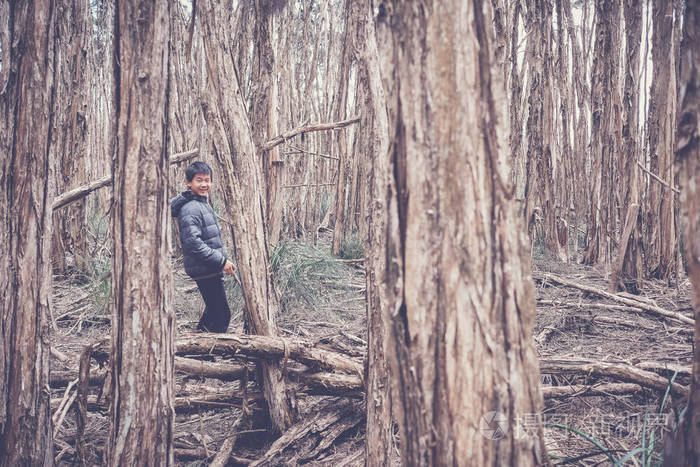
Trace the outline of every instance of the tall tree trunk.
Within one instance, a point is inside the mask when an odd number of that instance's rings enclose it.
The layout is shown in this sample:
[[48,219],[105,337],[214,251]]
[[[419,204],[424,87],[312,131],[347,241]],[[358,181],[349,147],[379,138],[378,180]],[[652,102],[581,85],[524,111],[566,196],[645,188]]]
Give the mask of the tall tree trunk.
[[557,55],[558,69],[552,70],[555,77],[555,110],[558,106],[559,124],[554,126],[559,130],[555,132],[559,139],[559,146],[554,191],[555,206],[554,211],[554,230],[551,235],[555,237],[554,246],[561,260],[568,261],[570,257],[569,246],[569,218],[576,187],[574,180],[575,170],[572,153],[571,135],[575,129],[571,126],[575,116],[571,109],[573,83],[569,71],[569,52],[567,26],[563,10],[562,2],[556,2],[557,31]]
[[55,5],[51,0],[32,2],[0,1],[0,49],[3,57],[0,72],[0,217],[5,223],[0,234],[0,388],[0,466],[39,465],[53,465],[52,427],[48,387],[49,365],[49,328],[51,281],[50,256],[52,200],[54,189],[49,158],[55,78],[52,67],[54,50]]
[[261,155],[262,163],[262,179],[265,196],[265,221],[270,245],[273,246],[280,240],[282,216],[280,193],[283,167],[283,162],[280,158],[278,147],[265,152],[261,150],[265,142],[279,134],[280,130],[278,123],[278,83],[274,76],[275,66],[275,56],[272,40],[272,26],[275,7],[275,2],[270,0],[256,0],[251,10],[254,14],[252,18],[254,44],[252,106],[251,117],[251,126],[257,153]]
[[593,60],[591,99],[592,108],[591,117],[591,171],[589,175],[589,184],[590,201],[587,222],[587,247],[583,260],[587,264],[595,264],[599,262],[607,265],[611,262],[612,240],[614,234],[612,210],[614,206],[612,199],[614,187],[612,179],[615,147],[613,139],[616,129],[615,108],[617,100],[618,87],[616,70],[619,65],[618,61],[614,58],[618,43],[616,39],[620,21],[620,0],[596,0],[595,53]]
[[[421,2],[383,2],[378,5],[379,48],[387,95],[391,139],[388,158],[375,157],[374,184],[381,191],[372,209],[386,214],[385,224],[372,225],[386,254],[370,261],[386,305],[369,313],[381,313],[387,330],[384,343],[392,391],[391,404],[399,426],[404,465],[531,465],[546,463],[541,425],[533,436],[515,441],[514,430],[498,431],[505,423],[514,428],[518,414],[537,413],[542,406],[537,363],[531,336],[535,306],[525,237],[514,208],[505,156],[508,143],[507,105],[501,70],[493,65],[490,2],[454,0],[437,4]],[[493,442],[501,433],[506,439]],[[374,401],[371,391],[366,400]]]
[[[218,164],[217,176],[221,181],[224,202],[233,230],[236,257],[245,301],[245,318],[248,331],[254,334],[270,336],[277,335],[276,320],[279,310],[279,302],[273,286],[268,254],[268,246],[264,226],[264,198],[261,188],[261,167],[257,159],[252,134],[241,96],[229,47],[232,41],[226,25],[230,24],[225,7],[211,0],[200,0],[198,5],[203,34],[209,86],[203,99],[202,105],[212,144],[212,152]],[[285,384],[279,363],[263,362],[263,385],[273,429],[281,433],[292,423],[293,417],[290,398],[285,389]]]
[[528,117],[527,121],[528,139],[527,151],[526,214],[531,241],[535,241],[534,220],[535,210],[538,206],[542,217],[545,248],[553,255],[563,261],[567,260],[566,243],[560,244],[557,233],[555,191],[555,187],[559,181],[557,175],[553,139],[555,131],[554,126],[552,43],[552,4],[547,0],[538,0],[529,6],[526,16],[526,26],[528,34],[528,80],[530,89],[528,101]]
[[624,123],[622,129],[623,149],[619,154],[619,166],[623,177],[620,184],[623,188],[622,223],[622,235],[618,250],[618,260],[611,276],[611,287],[616,290],[626,290],[634,293],[638,292],[637,281],[643,277],[642,258],[642,214],[640,208],[640,191],[638,162],[638,134],[639,94],[641,90],[638,82],[643,10],[640,2],[633,0],[625,0],[624,7],[626,54],[623,112]]
[[368,217],[368,232],[370,248],[367,253],[367,260],[370,267],[366,267],[367,300],[368,353],[366,383],[367,393],[371,395],[366,404],[367,421],[365,442],[366,465],[391,465],[395,456],[393,429],[394,425],[391,410],[390,382],[386,358],[386,339],[389,329],[387,319],[398,299],[388,294],[382,278],[386,277],[386,258],[388,253],[394,256],[396,252],[388,252],[385,235],[390,214],[385,199],[388,179],[389,158],[389,132],[386,102],[380,69],[376,35],[370,0],[354,0],[349,3],[347,27],[352,30],[351,36],[358,62],[358,109],[360,113],[359,131],[362,135],[358,155],[368,171],[370,189],[369,202],[361,207],[362,212],[374,214]]
[[[674,46],[674,35],[679,33],[674,30],[674,10],[673,1],[659,1],[653,1],[652,55],[653,65],[653,75],[650,93],[650,100],[648,134],[649,170],[668,183],[673,186],[673,158],[676,110],[676,60]],[[674,212],[674,192],[653,180],[649,180],[648,197],[648,205],[646,209],[645,266],[647,276],[663,279],[675,277],[675,258],[676,238]]]
[[519,182],[522,178],[520,165],[522,158],[522,126],[521,111],[522,83],[519,75],[518,58],[520,15],[520,1],[509,2],[508,12],[509,16],[508,22],[510,29],[509,58],[510,85],[508,90],[510,94],[510,105],[509,114],[510,128],[511,172],[509,178],[514,187],[516,194],[521,195],[519,188]]
[[[337,181],[335,199],[335,219],[331,249],[334,254],[338,255],[343,244],[346,240],[348,232],[348,222],[347,209],[349,185],[349,172],[351,168],[352,153],[347,144],[347,136],[345,131],[340,131],[334,138],[336,153],[338,157]],[[334,120],[339,121],[347,118],[346,110],[352,58],[351,47],[344,47],[341,59],[341,67],[333,112]],[[346,0],[346,25],[343,43],[348,45],[351,32],[347,26],[348,22],[347,12],[349,12],[351,0]]]
[[684,20],[683,41],[681,47],[680,90],[679,94],[680,108],[677,131],[676,167],[681,190],[681,219],[683,227],[685,252],[687,263],[688,275],[692,285],[692,294],[695,320],[693,374],[691,382],[691,391],[686,412],[683,420],[674,434],[669,434],[664,451],[664,465],[700,465],[700,2],[695,0],[687,2]]
[[[50,158],[56,169],[57,180],[56,187],[57,192],[64,192],[88,182],[85,164],[87,148],[88,95],[92,64],[89,41],[92,31],[88,0],[75,0],[57,5],[56,48],[54,68],[57,76],[54,118]],[[73,266],[85,271],[87,267],[87,260],[85,226],[86,211],[84,199],[72,204],[54,215],[54,230],[52,248],[52,260],[54,268],[60,273],[64,273],[68,265],[68,254],[72,257]]]
[[572,164],[572,180],[575,190],[573,194],[574,198],[574,213],[570,218],[572,222],[574,235],[573,249],[574,255],[578,256],[579,244],[579,229],[582,223],[582,217],[587,213],[590,197],[586,186],[585,169],[589,143],[589,136],[590,94],[587,76],[587,54],[583,52],[586,43],[585,24],[588,8],[588,2],[583,2],[583,21],[581,46],[576,31],[576,23],[572,14],[570,0],[561,2],[563,9],[562,15],[567,26],[569,42],[571,49],[572,71],[572,85],[570,89],[570,101],[573,108],[572,117],[574,129],[573,133]]
[[169,171],[168,148],[169,67],[170,35],[168,2],[140,2],[136,0],[118,1],[115,13],[115,75],[113,187],[114,213],[112,217],[113,251],[112,280],[111,423],[105,458],[110,465],[173,465],[174,388],[173,347],[175,318],[171,301],[172,278],[169,257],[170,219],[168,205]]

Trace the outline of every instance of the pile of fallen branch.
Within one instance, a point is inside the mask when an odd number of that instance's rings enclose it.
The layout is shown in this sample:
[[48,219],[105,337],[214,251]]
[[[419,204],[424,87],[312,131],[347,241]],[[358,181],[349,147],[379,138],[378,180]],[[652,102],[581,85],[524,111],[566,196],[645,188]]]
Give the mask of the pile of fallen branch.
[[[263,360],[280,362],[286,377],[298,397],[329,396],[314,405],[301,420],[275,441],[259,459],[249,460],[258,464],[303,462],[332,455],[334,442],[348,438],[349,433],[362,433],[364,416],[364,362],[366,342],[341,331],[337,340],[326,338],[323,344],[299,338],[225,334],[193,334],[180,337],[176,343],[175,369],[179,378],[198,380],[194,385],[179,384],[174,410],[178,414],[239,408],[248,413],[263,408],[263,394],[255,380],[255,365]],[[597,396],[631,394],[647,389],[663,393],[668,389],[676,397],[687,397],[691,368],[674,367],[654,362],[627,363],[580,360],[540,360],[542,375],[572,375],[577,383],[543,387],[545,399],[580,396]],[[77,405],[77,410],[84,418],[91,411],[106,413],[109,405],[108,383],[109,375],[107,370],[91,364],[91,360],[104,366],[108,358],[108,340],[86,347],[80,361],[80,368],[52,372],[49,383],[53,389],[65,389],[63,397],[53,399],[55,432],[59,431],[69,408]],[[199,449],[180,449],[176,452],[184,459],[211,457],[215,453]],[[209,379],[238,383],[225,390],[206,384]],[[231,454],[235,437],[222,444],[226,460]],[[358,453],[356,460],[361,463],[363,457]]]
[[[325,345],[300,338],[267,337],[252,335],[193,334],[181,336],[176,343],[175,369],[178,380],[174,409],[177,415],[238,408],[247,416],[264,408],[264,396],[256,380],[256,364],[262,361],[279,361],[290,386],[297,399],[312,396],[329,396],[313,403],[301,420],[274,442],[257,462],[286,464],[326,458],[329,462],[335,452],[334,445],[363,431],[364,410],[363,405],[364,389],[363,340],[342,331],[335,339],[324,339]],[[79,455],[86,422],[89,412],[107,413],[109,406],[109,372],[106,364],[109,357],[109,341],[105,340],[86,347],[81,355],[79,367],[50,372],[50,387],[63,391],[63,395],[52,399],[55,433],[59,432],[70,409],[75,408],[78,430],[75,449],[64,450]],[[217,453],[202,449],[176,449],[176,456],[186,459],[208,458]],[[223,443],[219,450],[225,461],[230,458],[236,437]],[[238,383],[231,385],[211,385],[210,380]],[[363,457],[354,451],[351,456],[361,463]],[[197,384],[185,384],[193,378]]]

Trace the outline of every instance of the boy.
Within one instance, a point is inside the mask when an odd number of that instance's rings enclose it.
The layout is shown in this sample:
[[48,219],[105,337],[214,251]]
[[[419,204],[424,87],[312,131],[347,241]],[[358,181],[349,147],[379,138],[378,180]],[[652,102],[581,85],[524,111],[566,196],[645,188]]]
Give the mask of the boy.
[[223,249],[220,229],[216,220],[216,216],[207,198],[212,184],[212,170],[205,162],[193,162],[185,171],[188,190],[171,199],[171,215],[178,219],[179,232],[184,258],[185,271],[195,281],[205,303],[205,308],[197,327],[200,331],[225,333],[231,317],[223,284],[223,272],[233,276],[235,268],[232,262],[228,260]]

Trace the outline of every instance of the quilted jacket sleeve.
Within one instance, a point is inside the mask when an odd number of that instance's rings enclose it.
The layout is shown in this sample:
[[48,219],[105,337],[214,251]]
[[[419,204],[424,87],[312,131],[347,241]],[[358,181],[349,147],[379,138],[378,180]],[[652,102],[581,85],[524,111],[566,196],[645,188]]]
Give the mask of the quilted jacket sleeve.
[[211,267],[223,267],[226,261],[225,255],[220,252],[208,246],[201,238],[202,232],[202,217],[191,213],[181,212],[178,221],[180,236],[183,251],[186,255],[190,255],[195,258]]

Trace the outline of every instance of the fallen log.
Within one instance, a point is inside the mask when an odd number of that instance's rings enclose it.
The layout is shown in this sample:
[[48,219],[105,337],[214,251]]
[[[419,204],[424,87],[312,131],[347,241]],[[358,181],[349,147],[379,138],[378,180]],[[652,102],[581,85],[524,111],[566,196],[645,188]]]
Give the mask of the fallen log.
[[242,364],[235,364],[215,362],[210,362],[177,356],[175,358],[175,371],[191,376],[196,377],[214,378],[224,381],[232,381],[241,379],[248,368]]
[[[229,391],[207,392],[176,397],[174,403],[175,412],[178,414],[186,414],[206,410],[210,410],[235,407],[239,408],[242,407],[244,400],[249,404],[258,402],[263,400],[262,393],[258,390],[253,390],[249,389],[245,397],[240,394],[234,394]],[[92,412],[109,410],[107,402],[103,399],[98,400],[98,396],[92,394],[87,396],[86,401],[86,410]],[[52,398],[51,403],[52,407],[60,405],[61,398]]]
[[[324,395],[358,397],[363,397],[364,390],[361,378],[357,375],[324,372],[316,373],[305,370],[287,368],[286,373],[291,379],[306,386],[305,391],[310,395]],[[239,380],[244,377],[246,366],[226,363],[211,362],[181,357],[175,357],[175,368],[176,372],[190,376],[211,378],[226,381],[232,381]],[[64,388],[77,377],[77,373],[73,371],[55,371],[50,374],[50,386],[55,389]],[[94,386],[102,384],[106,375],[106,370],[100,370],[89,373],[89,384]]]
[[670,378],[676,373],[676,379],[680,378],[689,382],[692,375],[692,368],[689,366],[684,366],[661,362],[649,361],[647,362],[640,362],[635,364],[634,366],[641,369],[659,374],[664,377]]
[[582,396],[607,396],[612,394],[617,395],[635,393],[643,389],[640,385],[632,383],[611,383],[607,384],[601,384],[593,386],[589,385],[550,386],[544,386],[542,389],[544,399],[554,399],[563,397]]
[[684,323],[694,325],[695,320],[679,313],[670,311],[649,303],[625,297],[600,289],[590,286],[577,283],[546,273],[542,273],[534,279],[541,281],[545,280],[571,287],[609,299],[632,307],[639,308],[645,311]]
[[[549,360],[545,359],[540,361],[540,374],[568,374],[587,375],[601,377],[607,377],[630,383],[633,383],[660,391],[665,391],[669,385],[669,381],[665,378],[653,372],[622,363],[596,362],[592,361],[572,360]],[[671,393],[685,397],[689,396],[689,388],[674,382],[671,386]]]
[[[215,378],[224,381],[233,381],[241,379],[246,370],[246,366],[242,364],[237,364],[210,362],[176,356],[175,359],[175,371],[193,377]],[[55,389],[64,387],[78,376],[76,371],[65,370],[63,371],[51,371],[49,381],[50,387]],[[102,384],[106,375],[106,370],[100,370],[96,371],[91,371],[89,375],[89,385],[98,385]]]
[[313,369],[349,373],[363,377],[363,368],[362,364],[350,358],[338,353],[316,347],[304,340],[279,337],[272,337],[253,335],[214,334],[199,334],[195,336],[188,336],[180,338],[176,344],[176,355],[200,355],[205,354],[242,355],[250,357],[273,360],[293,359]]
[[[86,196],[92,192],[112,184],[112,179],[111,175],[108,175],[90,183],[63,193],[55,197],[52,206],[52,210],[56,210],[62,207]],[[169,159],[170,164],[175,164],[191,158],[199,153],[199,149],[195,149],[185,152],[174,154]]]
[[312,373],[293,370],[287,373],[290,377],[306,386],[305,391],[310,395],[327,395],[356,397],[360,398],[364,396],[364,387],[361,378],[357,375],[329,373]]

